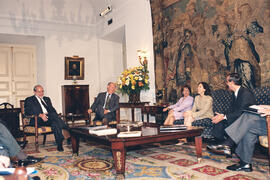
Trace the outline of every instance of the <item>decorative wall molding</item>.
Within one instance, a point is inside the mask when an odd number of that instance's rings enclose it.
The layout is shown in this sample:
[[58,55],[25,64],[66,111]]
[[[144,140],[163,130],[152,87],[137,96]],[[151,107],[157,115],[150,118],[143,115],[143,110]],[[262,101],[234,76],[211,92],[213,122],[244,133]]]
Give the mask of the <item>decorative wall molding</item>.
[[87,34],[95,32],[96,26],[96,24],[85,25],[83,24],[77,24],[65,22],[57,21],[52,21],[40,20],[28,18],[12,18],[14,17],[0,15],[0,27],[11,28],[18,32],[38,33],[46,31],[57,32],[64,32],[81,33],[85,33]]

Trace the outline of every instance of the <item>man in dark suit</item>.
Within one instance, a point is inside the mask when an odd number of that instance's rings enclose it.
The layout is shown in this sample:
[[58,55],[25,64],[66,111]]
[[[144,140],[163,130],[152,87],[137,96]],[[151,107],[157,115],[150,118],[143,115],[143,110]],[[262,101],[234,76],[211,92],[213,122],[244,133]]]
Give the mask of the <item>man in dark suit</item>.
[[90,109],[88,109],[88,113],[96,112],[96,116],[94,120],[100,120],[105,124],[116,119],[116,110],[119,109],[119,96],[114,93],[116,88],[116,86],[113,82],[109,82],[107,85],[107,92],[103,92],[99,93],[97,97],[92,105]]
[[221,114],[217,112],[215,112],[216,114],[217,115],[212,118],[212,122],[214,123],[213,135],[218,141],[223,141],[224,139],[225,131],[224,131],[226,127],[227,127],[231,124],[239,117],[240,117],[243,112],[243,110],[248,108],[251,105],[257,104],[254,96],[252,92],[245,88],[241,87],[242,81],[241,77],[236,73],[231,73],[233,74],[228,75],[226,79],[226,83],[229,89],[234,92],[233,98],[232,111],[225,114]]
[[[54,134],[57,145],[57,150],[59,151],[63,151],[63,147],[62,145],[64,138],[62,131],[69,136],[69,129],[68,127],[59,116],[56,111],[54,107],[52,105],[50,98],[44,96],[44,90],[42,86],[37,84],[34,88],[34,95],[25,99],[25,114],[28,115],[38,115],[38,126],[51,126],[52,130]],[[30,125],[35,125],[34,118],[30,120]]]

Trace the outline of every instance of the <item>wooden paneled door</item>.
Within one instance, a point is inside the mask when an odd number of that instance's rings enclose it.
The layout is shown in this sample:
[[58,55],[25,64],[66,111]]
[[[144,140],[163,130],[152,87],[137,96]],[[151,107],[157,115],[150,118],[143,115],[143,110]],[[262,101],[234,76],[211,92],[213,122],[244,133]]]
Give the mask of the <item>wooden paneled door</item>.
[[33,94],[33,87],[36,83],[36,69],[35,46],[24,46],[8,45],[0,44],[0,65],[1,63],[0,70],[0,103],[7,102],[14,105],[16,107],[20,107],[19,101]]

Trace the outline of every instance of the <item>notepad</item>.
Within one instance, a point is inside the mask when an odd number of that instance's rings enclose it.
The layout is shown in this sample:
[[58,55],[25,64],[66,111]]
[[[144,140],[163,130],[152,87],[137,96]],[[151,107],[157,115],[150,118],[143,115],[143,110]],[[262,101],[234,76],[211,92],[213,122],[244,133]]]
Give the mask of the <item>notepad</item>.
[[90,134],[94,134],[98,136],[113,135],[117,133],[117,129],[115,128],[106,128],[102,129],[90,130],[89,131]]
[[130,131],[128,132],[121,132],[116,136],[119,137],[140,137],[141,135],[141,131]]

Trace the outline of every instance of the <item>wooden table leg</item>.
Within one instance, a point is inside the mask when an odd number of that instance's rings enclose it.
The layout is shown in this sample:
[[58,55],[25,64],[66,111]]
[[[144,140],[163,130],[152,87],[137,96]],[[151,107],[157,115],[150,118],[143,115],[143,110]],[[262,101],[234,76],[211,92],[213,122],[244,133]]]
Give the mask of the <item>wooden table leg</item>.
[[147,113],[147,123],[149,123],[149,113]]
[[73,154],[77,154],[78,157],[79,154],[79,144],[80,138],[76,137],[71,135],[71,139],[72,147]]
[[196,152],[197,157],[197,161],[200,163],[202,156],[202,137],[200,136],[196,136],[198,137],[195,137]]
[[126,154],[126,150],[124,146],[124,143],[122,142],[112,142],[111,147],[113,155],[115,169],[116,169],[117,174],[123,174],[124,176],[125,172],[125,162]]
[[134,108],[131,108],[132,118],[132,122],[136,121],[135,120]]

